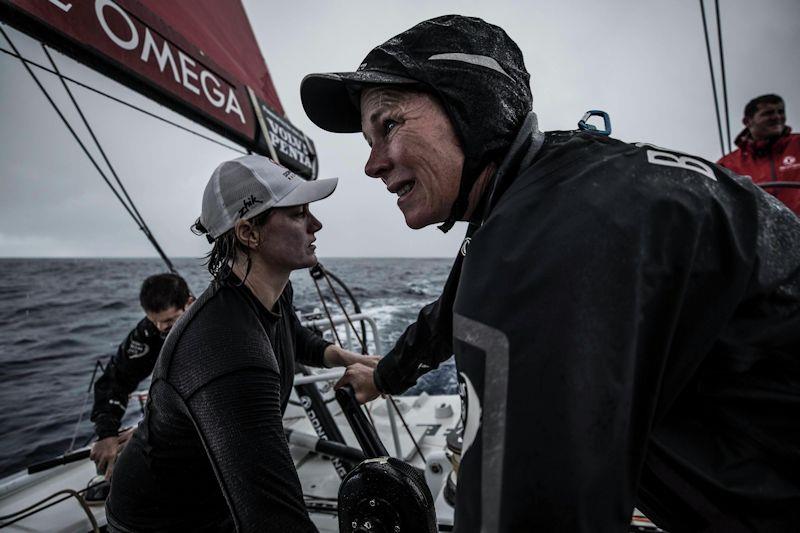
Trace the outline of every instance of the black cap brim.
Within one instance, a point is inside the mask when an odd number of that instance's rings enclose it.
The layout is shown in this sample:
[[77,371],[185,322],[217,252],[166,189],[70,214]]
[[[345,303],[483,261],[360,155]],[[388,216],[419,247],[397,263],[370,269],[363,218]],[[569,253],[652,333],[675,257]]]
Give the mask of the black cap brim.
[[403,85],[418,84],[416,80],[389,73],[371,70],[353,72],[309,74],[302,80],[300,89],[302,105],[309,119],[322,129],[336,133],[355,133],[361,131],[360,109],[351,96],[354,90],[359,91],[363,85]]

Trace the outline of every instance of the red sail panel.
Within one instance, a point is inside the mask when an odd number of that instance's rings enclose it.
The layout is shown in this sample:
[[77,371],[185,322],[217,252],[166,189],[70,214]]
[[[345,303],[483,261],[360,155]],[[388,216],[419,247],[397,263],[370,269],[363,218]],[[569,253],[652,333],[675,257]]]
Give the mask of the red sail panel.
[[281,105],[270,75],[243,7],[239,0],[182,0],[178,1],[142,0],[143,4],[151,11],[160,17],[180,34],[191,36],[195,45],[224,69],[252,88],[258,97],[266,102],[283,116],[284,111]]
[[237,0],[0,0],[0,13],[3,19],[110,76],[151,96],[176,110],[261,153],[269,153],[248,92],[248,86],[258,99],[282,115],[283,110],[242,5]]

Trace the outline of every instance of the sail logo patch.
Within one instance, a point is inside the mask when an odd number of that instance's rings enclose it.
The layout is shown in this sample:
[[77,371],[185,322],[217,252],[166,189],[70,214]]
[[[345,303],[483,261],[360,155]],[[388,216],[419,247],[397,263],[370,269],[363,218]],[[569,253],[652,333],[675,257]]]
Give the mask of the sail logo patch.
[[136,57],[144,64],[157,69],[164,80],[171,78],[174,82],[195,95],[201,96],[215,108],[224,109],[224,115],[235,115],[243,125],[247,123],[237,97],[235,87],[226,82],[224,78],[185,53],[177,46],[143,24],[121,7],[111,0],[95,0],[95,13],[96,19],[108,39],[122,51],[116,52]]
[[150,349],[149,345],[139,341],[135,340],[131,340],[127,348],[126,353],[129,359],[133,359],[140,358],[148,354]]

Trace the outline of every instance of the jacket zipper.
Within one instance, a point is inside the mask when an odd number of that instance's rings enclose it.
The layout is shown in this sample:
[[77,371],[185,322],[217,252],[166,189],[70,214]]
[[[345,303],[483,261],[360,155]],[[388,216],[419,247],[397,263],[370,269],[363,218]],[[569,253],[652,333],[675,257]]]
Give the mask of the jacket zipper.
[[772,181],[777,181],[777,176],[775,167],[774,154],[770,153],[769,156]]

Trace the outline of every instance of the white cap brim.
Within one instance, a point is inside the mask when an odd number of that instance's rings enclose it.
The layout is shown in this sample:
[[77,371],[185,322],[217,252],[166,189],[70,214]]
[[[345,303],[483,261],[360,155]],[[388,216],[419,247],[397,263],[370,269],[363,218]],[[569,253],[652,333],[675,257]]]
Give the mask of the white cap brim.
[[338,178],[331,178],[327,179],[320,179],[312,181],[304,181],[298,186],[271,207],[287,207],[307,204],[324,199],[331,195],[337,187],[338,182]]

